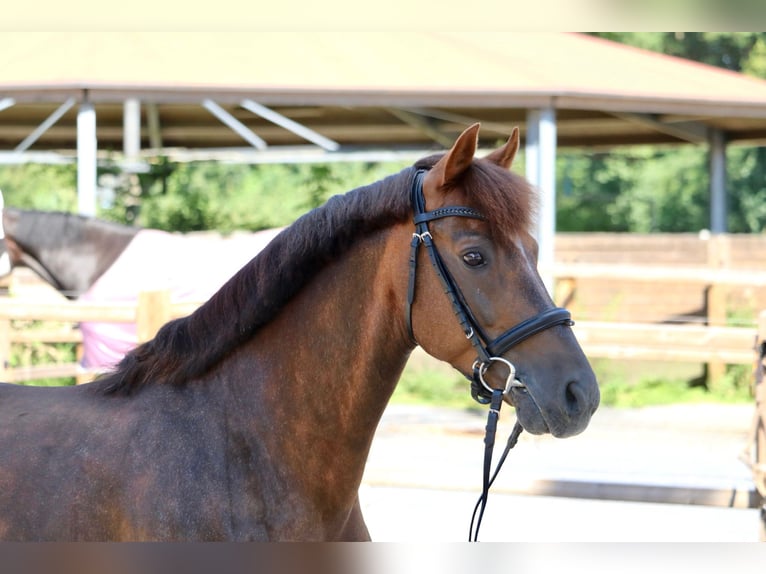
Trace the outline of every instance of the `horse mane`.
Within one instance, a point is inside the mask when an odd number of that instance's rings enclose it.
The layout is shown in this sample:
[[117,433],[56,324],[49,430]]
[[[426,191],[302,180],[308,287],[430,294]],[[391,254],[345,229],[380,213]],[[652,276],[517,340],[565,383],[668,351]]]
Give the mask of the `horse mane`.
[[[344,254],[360,237],[411,218],[410,191],[416,169],[429,169],[441,156],[431,156],[396,174],[374,183],[331,198],[326,204],[305,214],[278,235],[203,305],[190,315],[165,324],[151,341],[144,343],[128,353],[112,372],[102,378],[105,393],[128,393],[150,384],[166,384],[178,386],[203,375],[275,317],[288,301],[327,265]],[[477,208],[489,215],[491,232],[503,238],[529,226],[533,192],[524,179],[492,164],[478,160],[465,174]]]

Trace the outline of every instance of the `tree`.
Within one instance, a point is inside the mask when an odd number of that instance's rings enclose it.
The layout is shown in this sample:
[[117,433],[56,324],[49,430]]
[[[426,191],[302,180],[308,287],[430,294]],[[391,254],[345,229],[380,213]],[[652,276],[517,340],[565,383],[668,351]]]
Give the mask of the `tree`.
[[[563,156],[558,163],[560,199],[557,209],[560,230],[597,231],[696,231],[709,225],[707,156],[705,148],[685,145],[674,148],[630,148],[591,156],[584,152],[573,152]],[[695,32],[691,33],[600,33],[596,35],[615,41],[766,78],[766,33],[735,33]],[[765,170],[766,152],[760,147],[730,149],[727,156],[729,179],[729,229],[733,232],[762,232],[766,227],[766,200]]]

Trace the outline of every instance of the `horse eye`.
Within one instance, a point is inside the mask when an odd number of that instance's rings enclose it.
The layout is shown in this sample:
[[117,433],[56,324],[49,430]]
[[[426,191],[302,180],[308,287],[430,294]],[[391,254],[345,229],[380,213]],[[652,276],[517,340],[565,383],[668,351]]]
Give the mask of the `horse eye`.
[[463,255],[463,260],[465,264],[472,267],[476,267],[484,264],[484,258],[482,254],[476,251],[472,251],[467,253]]

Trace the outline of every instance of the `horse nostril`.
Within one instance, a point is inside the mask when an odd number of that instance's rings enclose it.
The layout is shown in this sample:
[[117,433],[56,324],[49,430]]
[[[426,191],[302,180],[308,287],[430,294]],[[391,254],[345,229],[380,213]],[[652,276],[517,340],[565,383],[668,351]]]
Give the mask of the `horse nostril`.
[[579,387],[579,383],[575,380],[568,382],[565,388],[565,395],[567,410],[571,415],[579,411],[581,407],[581,395]]

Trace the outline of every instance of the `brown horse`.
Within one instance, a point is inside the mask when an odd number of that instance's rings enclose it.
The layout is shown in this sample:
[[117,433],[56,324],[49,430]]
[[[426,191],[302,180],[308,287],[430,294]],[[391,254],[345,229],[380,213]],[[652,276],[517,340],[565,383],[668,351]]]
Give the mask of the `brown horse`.
[[573,334],[567,312],[554,307],[536,270],[536,245],[528,231],[535,196],[528,183],[508,170],[519,144],[517,129],[506,144],[483,159],[474,159],[479,127],[468,128],[445,155],[427,158],[391,177],[333,198],[286,229],[191,316],[165,324],[154,339],[128,354],[113,373],[85,386],[61,388],[0,386],[0,539],[9,540],[369,540],[357,494],[374,431],[412,349],[416,344],[482,384],[484,394],[499,388],[527,431],[565,437],[584,431],[600,399],[595,377]]

